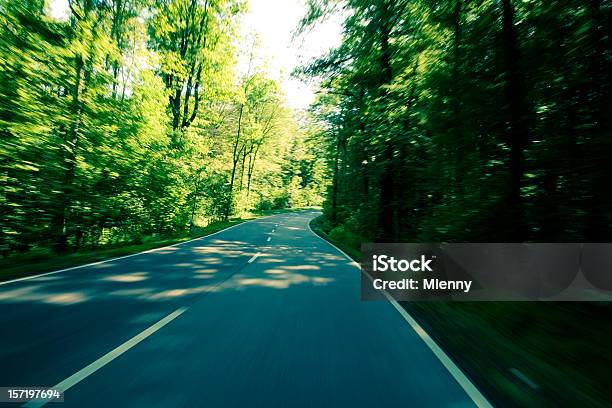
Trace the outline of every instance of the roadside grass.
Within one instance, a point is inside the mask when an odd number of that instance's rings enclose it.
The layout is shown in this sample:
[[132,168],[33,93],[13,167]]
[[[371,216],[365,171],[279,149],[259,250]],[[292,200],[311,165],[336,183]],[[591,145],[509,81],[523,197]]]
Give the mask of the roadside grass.
[[[476,384],[496,407],[610,407],[612,353],[609,346],[612,335],[611,308],[609,303],[526,302],[399,302],[413,316]],[[322,216],[312,221],[311,226],[314,231],[337,246],[358,262],[361,260],[360,241],[355,234],[345,229],[330,229],[330,225]]]
[[85,249],[62,255],[55,254],[50,251],[15,255],[0,261],[0,282],[29,276],[56,270],[73,267],[90,263],[132,254],[178,243],[212,234],[221,230],[248,220],[240,218],[224,222],[213,223],[206,227],[194,229],[193,233],[167,237],[144,237],[142,243],[115,244],[92,250]]
[[39,274],[56,270],[78,266],[113,258],[137,253],[148,250],[166,246],[209,235],[234,225],[260,217],[290,212],[302,211],[306,208],[296,208],[292,209],[272,210],[245,212],[238,218],[213,223],[205,227],[196,227],[192,232],[174,236],[156,237],[147,236],[141,238],[139,243],[118,243],[94,249],[84,249],[62,255],[58,255],[48,250],[42,251],[34,251],[27,253],[14,255],[0,260],[0,282]]

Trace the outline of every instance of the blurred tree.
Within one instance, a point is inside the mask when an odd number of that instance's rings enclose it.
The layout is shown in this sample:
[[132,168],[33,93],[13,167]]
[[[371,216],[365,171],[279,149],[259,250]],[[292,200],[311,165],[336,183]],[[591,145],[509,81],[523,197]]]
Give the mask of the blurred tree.
[[323,124],[333,182],[328,195],[327,216],[334,226],[342,225],[367,240],[392,241],[474,241],[495,239],[503,241],[547,240],[602,240],[611,233],[612,197],[603,186],[612,168],[603,158],[610,155],[608,98],[610,86],[610,37],[603,28],[610,24],[610,1],[533,3],[508,0],[469,1],[405,0],[312,0],[300,27],[303,31],[339,10],[345,17],[342,44],[327,55],[297,70],[295,74],[318,77],[324,88],[311,113]]
[[161,55],[161,74],[167,87],[170,91],[169,101],[172,117],[172,126],[174,130],[190,126],[196,118],[202,98],[215,91],[207,88],[214,87],[218,89],[228,82],[219,78],[228,75],[233,56],[232,52],[222,52],[232,48],[231,41],[234,34],[234,16],[241,11],[241,3],[233,0],[207,0],[203,2],[196,0],[158,0],[150,26],[151,44]]
[[[189,0],[70,0],[67,18],[59,21],[48,16],[44,0],[19,2],[0,0],[0,186],[0,249],[3,257],[19,251],[69,250],[144,239],[146,235],[175,234],[255,208],[277,208],[289,203],[280,199],[288,187],[280,172],[283,160],[289,160],[285,152],[300,132],[276,81],[269,79],[261,67],[244,78],[235,75],[237,16],[244,8],[242,2],[226,0],[193,1]],[[314,178],[298,187],[321,193],[312,183],[323,183],[322,177]],[[235,148],[236,127],[241,127]]]

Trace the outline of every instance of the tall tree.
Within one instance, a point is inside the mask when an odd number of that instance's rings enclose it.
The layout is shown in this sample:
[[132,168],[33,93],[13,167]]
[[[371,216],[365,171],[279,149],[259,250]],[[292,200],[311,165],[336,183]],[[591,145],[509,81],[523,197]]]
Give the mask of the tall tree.
[[160,53],[162,61],[160,72],[169,91],[169,104],[172,117],[172,126],[174,130],[189,127],[197,117],[202,98],[208,93],[215,92],[210,88],[222,86],[224,82],[218,78],[225,75],[232,58],[231,43],[234,33],[234,18],[241,8],[241,3],[233,0],[207,0],[203,2],[196,0],[159,0],[156,5],[155,14],[150,23],[151,42],[154,48]]

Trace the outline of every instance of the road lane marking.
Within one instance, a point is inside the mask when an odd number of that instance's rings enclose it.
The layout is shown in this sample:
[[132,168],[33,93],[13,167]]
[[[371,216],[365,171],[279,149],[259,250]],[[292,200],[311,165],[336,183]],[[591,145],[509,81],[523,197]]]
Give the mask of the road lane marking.
[[[80,382],[124,353],[166,325],[186,311],[189,307],[181,307],[146,329],[137,335],[82,369],[53,387],[55,389],[64,392]],[[23,405],[23,407],[32,408],[39,408],[49,402],[48,400],[33,400]]]
[[267,238],[267,242],[270,242],[271,240],[271,236],[268,236]]
[[261,254],[259,252],[257,253],[252,257],[248,260],[249,265],[250,264],[254,262]]
[[[390,295],[386,291],[382,291],[383,295],[394,307],[428,347],[476,405],[478,408],[493,408],[493,406],[467,377],[463,372],[442,349],[404,308]],[[342,250],[330,242],[326,240],[314,232],[310,226],[310,222],[308,222],[308,228],[311,233],[329,245],[334,248],[350,261],[350,264],[362,271],[370,280],[374,279],[366,272],[361,270],[361,266]]]
[[108,263],[136,256],[152,253],[167,248],[183,245],[194,241],[206,239],[241,225],[276,216],[274,215],[263,217],[233,225],[224,229],[211,234],[170,245],[155,248],[133,254],[112,258],[95,262],[62,269],[58,270],[35,275],[28,276],[11,280],[0,282],[0,286],[3,285],[29,280],[41,277],[52,275],[77,269],[84,268],[101,264]]
[[[481,408],[494,408],[489,402],[463,372],[417,322],[401,305],[384,290],[383,293],[387,299],[403,317],[449,372],[452,376],[459,384],[476,405]],[[366,275],[372,279],[367,272]]]

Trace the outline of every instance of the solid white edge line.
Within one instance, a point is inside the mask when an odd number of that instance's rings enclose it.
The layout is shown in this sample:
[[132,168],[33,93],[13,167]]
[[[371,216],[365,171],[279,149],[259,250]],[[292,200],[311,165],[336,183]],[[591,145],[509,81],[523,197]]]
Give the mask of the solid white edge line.
[[[382,291],[385,297],[394,307],[428,347],[476,405],[481,408],[493,408],[493,406],[484,396],[464,373],[418,323],[394,298],[385,291]],[[307,225],[311,233],[329,245],[334,248],[350,261],[350,264],[356,267],[370,279],[374,279],[366,272],[361,270],[361,266],[342,250],[314,232],[310,226],[310,220]]]
[[90,263],[39,274],[6,281],[0,282],[0,286],[18,282],[56,274],[82,268],[84,268],[110,262],[150,253],[158,251],[163,249],[183,245],[198,240],[203,240],[226,231],[244,224],[272,217],[279,214],[272,215],[258,218],[239,223],[226,228],[211,234],[166,246],[154,248],[140,252]]
[[[187,307],[181,307],[160,320],[140,333],[130,339],[77,372],[53,387],[51,388],[64,392],[80,382],[124,353],[175,319],[187,310]],[[33,400],[23,405],[23,407],[32,408],[38,408],[52,401],[50,400]]]

